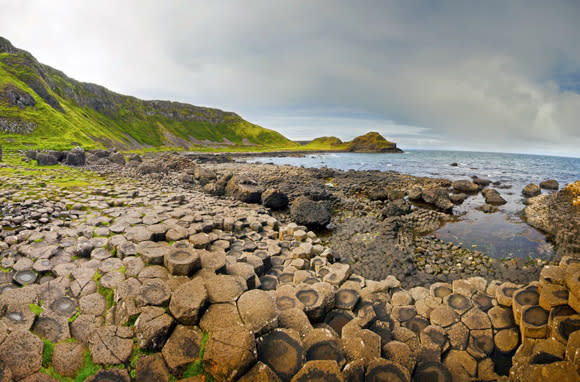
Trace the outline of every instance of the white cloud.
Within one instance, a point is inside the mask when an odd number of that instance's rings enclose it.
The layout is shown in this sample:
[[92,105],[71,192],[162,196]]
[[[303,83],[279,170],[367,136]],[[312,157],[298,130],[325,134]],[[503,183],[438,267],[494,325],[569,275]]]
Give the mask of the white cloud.
[[382,131],[403,146],[430,146],[487,150],[565,153],[580,156],[580,95],[560,89],[560,77],[580,78],[580,5],[574,2],[542,2],[526,1],[463,3],[405,3],[365,2],[365,6],[347,1],[299,1],[277,2],[258,0],[244,2],[202,1],[113,1],[87,2],[34,0],[15,2],[0,0],[0,34],[43,61],[78,79],[99,83],[118,91],[145,98],[166,98],[233,110],[253,121],[278,130],[293,138],[308,138],[329,133],[348,139],[366,129]]

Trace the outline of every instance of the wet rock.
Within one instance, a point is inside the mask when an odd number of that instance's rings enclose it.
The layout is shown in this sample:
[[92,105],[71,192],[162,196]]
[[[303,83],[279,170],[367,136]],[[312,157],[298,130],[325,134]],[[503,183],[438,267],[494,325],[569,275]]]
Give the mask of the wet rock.
[[342,350],[342,344],[339,338],[328,329],[320,328],[311,330],[304,338],[303,342],[307,360],[330,360],[335,361],[338,365],[340,367],[344,366],[346,360]]
[[403,199],[398,199],[394,201],[389,203],[388,203],[386,207],[381,211],[381,215],[386,218],[388,217],[399,216],[405,215],[410,213],[412,208],[411,204]]
[[470,193],[474,193],[478,192],[479,188],[479,186],[473,182],[472,182],[468,180],[459,180],[452,183],[452,186],[455,191],[469,194]]
[[507,203],[507,201],[501,196],[499,192],[494,189],[484,189],[482,192],[484,196],[486,203],[494,205],[502,205]]
[[0,346],[0,359],[5,366],[9,369],[12,376],[17,380],[24,378],[35,373],[40,369],[42,365],[43,343],[41,339],[31,333],[27,330],[16,330],[9,334]]
[[558,190],[559,188],[559,184],[556,180],[552,179],[548,179],[543,181],[540,183],[540,188],[550,190]]
[[293,219],[297,224],[304,225],[311,229],[320,229],[325,227],[330,222],[331,216],[330,211],[321,202],[317,202],[305,197],[299,197],[294,200],[291,207],[290,212]]
[[531,183],[527,185],[522,189],[522,194],[527,198],[536,196],[541,194],[541,190],[539,186],[535,184]]

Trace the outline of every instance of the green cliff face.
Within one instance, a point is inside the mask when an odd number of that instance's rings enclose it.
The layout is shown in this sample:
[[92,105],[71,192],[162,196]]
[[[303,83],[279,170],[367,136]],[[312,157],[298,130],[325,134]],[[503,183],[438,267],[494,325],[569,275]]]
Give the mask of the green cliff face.
[[39,148],[68,149],[74,144],[80,144],[87,148],[106,147],[115,147],[119,149],[134,149],[172,147],[192,148],[207,147],[236,147],[289,149],[298,145],[276,132],[250,123],[233,113],[215,109],[168,101],[146,101],[112,92],[101,86],[77,81],[68,77],[62,72],[40,63],[28,52],[16,48],[7,40],[0,36],[0,142],[13,148],[35,147]]

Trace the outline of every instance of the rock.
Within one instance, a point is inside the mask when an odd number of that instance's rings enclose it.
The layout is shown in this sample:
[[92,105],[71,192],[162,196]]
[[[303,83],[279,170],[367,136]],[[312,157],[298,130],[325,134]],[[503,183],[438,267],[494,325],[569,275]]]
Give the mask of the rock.
[[43,344],[42,340],[27,330],[16,330],[9,334],[0,346],[0,360],[10,371],[13,377],[17,380],[22,379],[37,372],[42,367]]
[[165,266],[172,275],[189,276],[196,272],[201,266],[200,256],[196,252],[182,248],[175,248],[165,254],[164,261]]
[[157,353],[150,355],[141,355],[137,360],[135,371],[135,380],[147,382],[168,382],[170,379],[170,373],[161,354]]
[[477,376],[477,361],[472,357],[465,351],[454,350],[450,350],[444,361],[444,364],[450,372],[453,377],[453,380],[461,381],[466,380],[470,380]]
[[204,167],[199,166],[195,168],[194,172],[194,176],[200,183],[203,186],[217,179],[216,173],[209,169]]
[[108,159],[113,163],[123,166],[126,164],[126,161],[123,155],[124,154],[122,154],[118,152],[114,152],[109,155]]
[[339,367],[344,366],[346,360],[342,350],[342,343],[339,338],[328,329],[320,328],[311,330],[304,338],[303,342],[307,360],[331,360],[336,362]]
[[194,326],[188,326],[178,325],[169,338],[163,348],[162,353],[164,359],[172,373],[176,375],[180,375],[190,363],[199,358],[203,334],[199,328]]
[[203,368],[216,379],[221,381],[234,380],[246,373],[257,360],[256,342],[252,333],[246,328],[238,326],[237,326],[214,331],[211,335],[207,342],[202,362]]
[[257,362],[251,369],[238,380],[238,382],[252,382],[256,381],[265,382],[281,382],[281,380],[273,370],[265,364],[261,362]]
[[485,187],[491,184],[492,183],[491,180],[482,178],[480,178],[476,176],[477,177],[473,177],[473,183],[477,184],[478,186]]
[[453,208],[453,204],[450,199],[448,190],[445,188],[438,188],[432,189],[424,190],[422,194],[423,199],[426,203],[434,205],[441,210],[445,211],[449,211]]
[[558,190],[559,188],[559,184],[556,180],[552,179],[547,179],[549,180],[545,180],[540,183],[540,188],[550,190]]
[[287,208],[289,200],[288,201],[288,196],[284,193],[276,189],[270,188],[263,192],[261,196],[262,203],[264,206],[273,210],[283,210]]
[[159,307],[148,306],[143,308],[135,323],[135,334],[139,348],[149,351],[157,351],[161,350],[167,339],[174,324],[174,320],[170,315],[166,314],[164,309]]
[[245,325],[256,334],[263,334],[276,327],[278,323],[278,312],[275,300],[270,294],[262,290],[254,289],[255,290],[250,290],[241,295],[237,302],[238,309],[240,313],[240,316]]
[[317,202],[305,197],[299,197],[293,201],[290,211],[292,218],[297,224],[304,225],[311,229],[320,229],[325,227],[329,222],[330,224],[331,216],[330,211],[321,202]]
[[228,182],[225,190],[226,194],[234,198],[243,202],[250,203],[260,203],[263,190],[255,181],[246,176],[241,175],[237,176],[233,176]]
[[203,331],[211,333],[215,331],[236,326],[244,326],[239,314],[238,310],[235,304],[231,303],[221,303],[219,304],[211,304],[200,320],[199,325]]
[[456,162],[452,162],[450,165],[450,166],[455,167],[459,166],[458,165],[458,163]]
[[195,325],[198,321],[200,316],[205,308],[208,299],[208,295],[202,279],[200,278],[196,278],[184,284],[173,292],[169,306],[169,310],[175,319],[181,323],[187,325]]
[[413,375],[413,381],[420,382],[451,382],[453,379],[451,374],[445,365],[439,362],[425,362],[417,365]]
[[68,318],[51,313],[43,312],[36,320],[32,328],[33,332],[43,338],[45,338],[54,343],[60,342],[70,338],[69,321],[68,323]]
[[541,190],[539,186],[535,184],[531,183],[527,185],[522,189],[522,194],[526,197],[533,197],[541,194]]
[[405,215],[410,213],[412,208],[411,204],[403,199],[398,199],[394,201],[389,203],[388,203],[386,207],[381,211],[381,215],[386,218],[388,217]]
[[341,371],[336,362],[327,360],[308,361],[291,380],[293,382],[308,382],[317,380],[321,381],[336,382],[344,382]]
[[478,192],[479,188],[479,186],[473,182],[468,180],[459,180],[452,183],[452,185],[453,189],[459,192],[468,193],[466,194],[474,193]]
[[415,186],[409,191],[408,192],[408,199],[413,201],[420,200],[422,197],[422,191],[421,187]]
[[123,369],[115,368],[109,369],[103,369],[99,370],[96,374],[86,379],[86,382],[130,382],[131,380],[127,370]]
[[205,285],[210,303],[234,303],[242,294],[246,289],[245,283],[239,278],[235,276],[225,275],[216,275],[207,278],[205,281]]
[[494,205],[502,205],[507,203],[507,202],[500,194],[497,190],[493,189],[489,189],[485,188],[482,192],[484,196],[486,203]]
[[450,200],[455,204],[460,204],[464,202],[468,197],[468,195],[464,193],[454,193],[450,195]]
[[136,302],[138,306],[152,305],[155,306],[164,306],[168,303],[171,296],[171,291],[166,282],[160,279],[150,279],[144,281],[140,287],[136,298]]
[[66,154],[65,164],[72,166],[84,166],[86,163],[86,155],[84,149],[81,147],[77,146],[70,151]]
[[127,327],[105,326],[95,329],[90,336],[89,341],[89,347],[93,363],[105,365],[124,363],[128,360],[131,354],[133,346],[133,336],[132,329]]
[[74,343],[59,343],[55,345],[52,357],[52,365],[57,373],[65,377],[73,378],[77,375],[77,371],[84,365],[84,349],[81,344],[72,342]]
[[270,367],[278,376],[282,381],[288,381],[298,372],[305,362],[305,353],[298,333],[288,329],[276,329],[259,339],[257,345],[259,360]]
[[410,381],[409,371],[402,366],[385,359],[378,358],[369,362],[367,368],[365,381],[378,381],[401,382],[405,382]]
[[58,164],[57,158],[54,156],[50,154],[46,153],[38,153],[36,156],[37,165],[40,166],[45,166],[54,165]]

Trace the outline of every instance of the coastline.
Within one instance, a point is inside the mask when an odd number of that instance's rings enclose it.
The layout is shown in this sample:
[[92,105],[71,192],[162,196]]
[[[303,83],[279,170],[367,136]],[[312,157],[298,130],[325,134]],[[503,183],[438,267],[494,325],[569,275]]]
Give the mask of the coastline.
[[[482,254],[457,248],[427,235],[450,215],[441,188],[460,187],[447,180],[373,171],[342,171],[232,162],[228,157],[199,155],[197,159],[178,153],[123,157],[102,150],[86,153],[86,164],[79,170],[69,167],[19,168],[15,157],[0,170],[4,185],[2,282],[0,301],[7,335],[0,335],[0,353],[5,361],[2,370],[19,378],[35,374],[38,344],[29,329],[55,344],[70,336],[77,354],[87,351],[93,363],[108,366],[122,363],[127,369],[109,369],[125,380],[152,372],[181,377],[190,363],[199,362],[204,373],[220,380],[299,379],[312,373],[338,379],[388,372],[402,380],[431,375],[506,380],[511,365],[510,379],[528,379],[536,373],[559,371],[573,376],[572,360],[563,359],[558,365],[532,363],[533,350],[510,340],[514,335],[539,346],[551,343],[546,337],[548,328],[557,333],[562,318],[544,322],[534,333],[518,296],[537,298],[546,291],[573,288],[558,283],[576,264],[567,256],[558,264],[488,261]],[[51,364],[59,374],[67,371],[58,358],[64,345],[58,344]],[[513,362],[505,368],[495,356],[499,348]],[[540,308],[552,312],[559,301],[545,303],[545,296]],[[9,354],[13,345],[24,349],[19,360]],[[184,354],[182,340],[193,346],[194,354]],[[29,304],[42,308],[38,316],[30,312]],[[65,300],[79,310],[60,308]],[[281,345],[285,352],[267,351]],[[319,358],[315,349],[326,348]],[[131,367],[131,356],[140,360]],[[14,322],[18,312],[24,321]],[[570,256],[576,247],[567,247]]]

